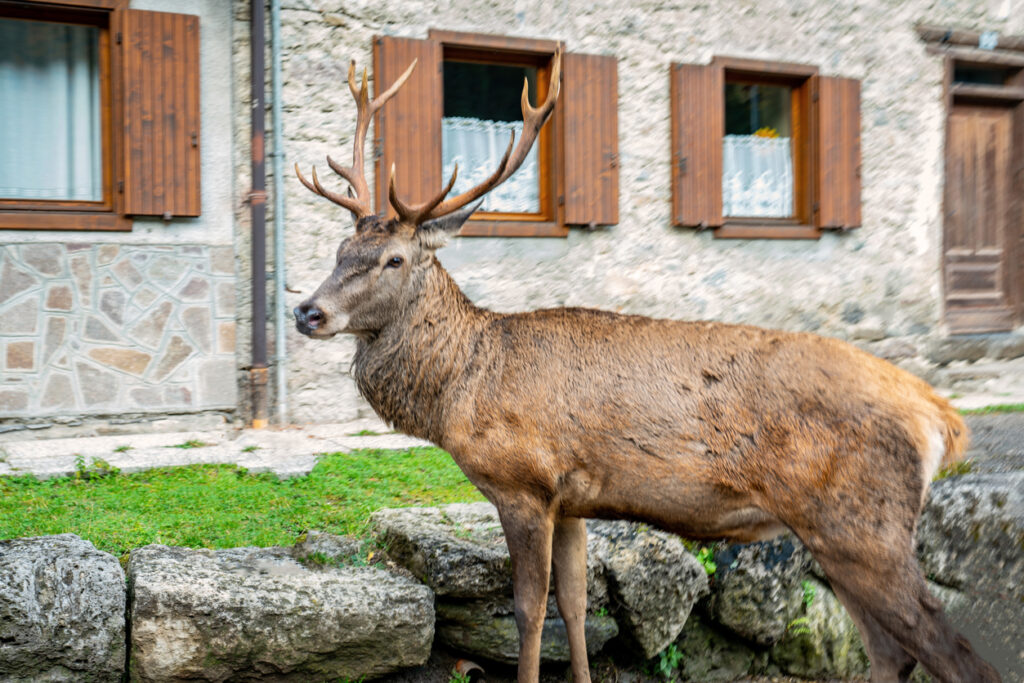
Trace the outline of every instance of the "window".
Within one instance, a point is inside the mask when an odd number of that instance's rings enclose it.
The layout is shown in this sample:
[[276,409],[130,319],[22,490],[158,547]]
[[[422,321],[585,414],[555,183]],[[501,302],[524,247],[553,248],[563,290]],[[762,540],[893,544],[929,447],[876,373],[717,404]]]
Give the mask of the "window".
[[59,4],[0,1],[0,147],[6,151],[0,158],[0,229],[129,230],[132,215],[199,216],[198,22],[196,17],[127,9],[127,0],[62,0]]
[[[424,201],[439,191],[456,163],[460,164],[455,193],[479,182],[496,168],[513,130],[518,134],[522,127],[520,100],[524,77],[529,84],[529,96],[533,105],[545,98],[556,41],[505,37],[431,30],[427,40],[381,37],[374,40],[375,87],[379,91],[394,81],[415,58],[419,65],[398,94],[377,115],[375,123],[376,189],[377,211],[387,211],[387,185],[390,166],[395,164],[398,187],[408,202]],[[565,236],[571,224],[613,224],[618,221],[617,70],[615,58],[563,53],[561,95],[553,114],[519,171],[488,195],[483,206],[462,229],[463,236]]]
[[815,66],[717,57],[708,66],[672,64],[670,86],[673,160],[673,222],[677,225],[714,229],[717,237],[758,238],[817,238],[823,229],[848,229],[860,224],[859,82],[849,79],[820,77]]

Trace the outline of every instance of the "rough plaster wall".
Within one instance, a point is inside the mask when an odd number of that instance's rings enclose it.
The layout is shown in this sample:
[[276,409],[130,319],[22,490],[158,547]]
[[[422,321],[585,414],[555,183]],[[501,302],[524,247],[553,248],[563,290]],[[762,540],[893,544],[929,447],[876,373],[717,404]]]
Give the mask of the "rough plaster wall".
[[[727,0],[684,5],[644,0],[627,5],[609,0],[455,0],[432,2],[401,0],[285,0],[283,14],[284,126],[286,165],[324,165],[325,153],[348,157],[356,110],[343,84],[349,57],[371,66],[371,40],[375,33],[425,38],[428,27],[564,40],[569,50],[614,55],[619,59],[620,224],[592,232],[574,229],[566,240],[463,238],[441,252],[441,259],[474,302],[500,311],[562,305],[582,305],[658,316],[738,321],[864,340],[905,336],[915,349],[941,336],[940,263],[943,120],[940,58],[927,54],[912,27],[918,21],[1009,33],[1024,33],[1024,8],[1015,0],[883,2],[817,2],[809,0]],[[714,240],[710,234],[672,228],[670,218],[668,63],[672,61],[707,63],[714,54],[818,64],[822,74],[854,77],[862,80],[863,228],[846,234],[827,234],[818,241]],[[354,344],[345,338],[319,343],[288,331],[291,417],[296,421],[329,421],[368,413],[347,373]],[[288,170],[286,186],[288,284],[288,309],[312,292],[331,267],[336,244],[352,228],[346,212],[306,191]],[[236,92],[243,82],[239,65],[248,59],[247,27],[235,27]],[[236,0],[236,20],[247,20],[247,3]]]

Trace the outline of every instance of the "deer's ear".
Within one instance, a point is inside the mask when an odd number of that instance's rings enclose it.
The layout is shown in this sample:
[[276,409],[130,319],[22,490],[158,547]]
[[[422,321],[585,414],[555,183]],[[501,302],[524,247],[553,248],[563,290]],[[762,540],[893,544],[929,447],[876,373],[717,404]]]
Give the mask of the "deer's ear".
[[425,222],[418,227],[416,235],[422,247],[426,249],[437,249],[445,245],[451,236],[458,232],[467,219],[478,209],[482,202],[480,201],[447,215]]

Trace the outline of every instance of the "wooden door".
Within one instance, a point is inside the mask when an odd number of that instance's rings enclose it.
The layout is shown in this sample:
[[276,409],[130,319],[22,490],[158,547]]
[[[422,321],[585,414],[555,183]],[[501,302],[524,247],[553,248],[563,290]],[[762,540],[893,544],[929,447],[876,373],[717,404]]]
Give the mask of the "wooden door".
[[1011,330],[1014,326],[1014,268],[1009,259],[1018,228],[1011,212],[1013,205],[1012,152],[1013,108],[1007,106],[955,103],[950,111],[947,132],[944,247],[944,274],[946,319],[952,333],[979,333]]

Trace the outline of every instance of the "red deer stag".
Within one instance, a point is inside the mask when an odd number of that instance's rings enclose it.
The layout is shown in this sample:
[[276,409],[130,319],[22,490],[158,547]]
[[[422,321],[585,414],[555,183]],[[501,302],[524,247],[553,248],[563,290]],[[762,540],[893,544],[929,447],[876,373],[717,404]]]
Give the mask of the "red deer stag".
[[374,215],[364,169],[363,147],[370,120],[411,74],[415,62],[391,87],[370,100],[365,70],[359,87],[351,65],[348,83],[358,107],[352,166],[327,163],[352,186],[346,195],[325,189],[314,171],[309,181],[295,168],[303,185],[353,213],[356,233],[341,242],[332,274],[294,312],[299,332],[319,340],[345,332],[358,338],[353,371],[360,391],[382,418],[406,433],[438,443],[497,508],[511,554],[516,618],[520,637],[518,681],[537,681],[542,627],[552,565],[557,603],[568,632],[574,681],[590,681],[585,644],[585,518],[621,518],[642,521],[689,538],[749,542],[792,529],[823,567],[834,589],[860,629],[872,662],[872,681],[905,681],[918,661],[939,681],[999,681],[999,676],[950,625],[940,605],[928,591],[914,554],[915,528],[929,482],[940,465],[961,459],[968,438],[965,425],[952,407],[921,380],[843,342],[817,336],[722,323],[660,320],[571,307],[505,315],[478,308],[464,295],[434,255],[476,209],[473,202],[516,172],[552,110],[559,92],[561,55],[554,55],[547,99],[535,109],[522,94],[524,129],[517,145],[514,134],[496,170],[482,184],[449,198],[456,174],[433,199],[415,206],[400,200],[392,167],[388,195],[397,218]]

